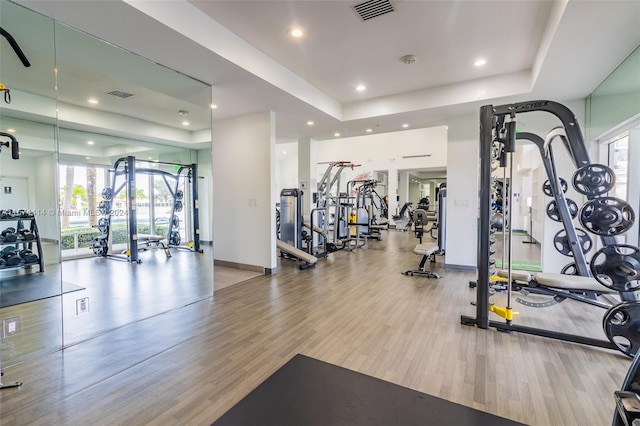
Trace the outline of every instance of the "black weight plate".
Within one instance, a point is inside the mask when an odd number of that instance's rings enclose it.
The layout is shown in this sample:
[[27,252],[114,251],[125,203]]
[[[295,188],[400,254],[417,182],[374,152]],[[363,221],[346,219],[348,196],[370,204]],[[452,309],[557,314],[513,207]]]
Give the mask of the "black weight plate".
[[[555,200],[553,200],[547,205],[546,212],[548,217],[553,220],[557,222],[561,222],[560,214],[557,206]],[[578,214],[579,210],[577,204],[572,200],[567,198],[566,201],[569,212],[572,219],[576,218]]]
[[[552,197],[554,196],[553,191],[552,193],[551,185],[549,180],[546,180],[544,183],[542,188],[545,195]],[[561,178],[559,178],[560,182],[561,189],[565,194],[568,188],[568,185],[565,179]]]
[[610,307],[603,318],[603,329],[609,340],[622,352],[626,355],[633,358],[640,347],[640,302],[636,301],[626,301]]
[[108,233],[109,229],[109,221],[108,219],[103,217],[98,220],[98,224],[97,226],[99,231],[104,234]]
[[592,199],[584,204],[580,211],[579,220],[582,225],[589,231],[600,236],[613,236],[622,234],[628,231],[634,223],[635,217],[633,209],[629,203],[621,199],[613,197],[602,197]]
[[175,212],[179,212],[182,211],[183,205],[182,201],[178,200],[176,200],[174,204],[174,210]]
[[580,193],[587,196],[596,196],[606,193],[614,187],[616,180],[614,171],[608,166],[601,164],[589,164],[578,169],[573,176],[573,187]]
[[106,257],[108,250],[108,245],[107,241],[103,238],[99,237],[97,237],[93,239],[92,244],[92,248],[93,252],[96,256],[105,257]]
[[113,190],[110,188],[108,187],[103,189],[101,194],[104,199],[107,200],[111,200],[113,197]]
[[640,289],[640,249],[631,245],[621,244],[615,244],[604,247],[596,252],[592,258],[590,264],[590,268],[593,276],[598,282],[607,287],[616,291],[634,291]]
[[[573,252],[567,235],[564,229],[559,231],[558,231],[554,237],[554,245],[557,250],[563,255],[571,257]],[[576,232],[578,239],[578,241],[584,254],[588,253],[591,249],[593,245],[592,241],[588,234],[583,230],[579,228],[576,228]]]
[[184,196],[184,194],[182,190],[177,190],[175,194],[176,201],[177,200],[182,200]]
[[173,246],[177,246],[180,245],[181,241],[181,237],[179,232],[177,231],[172,231],[170,234],[169,240],[169,244]]
[[172,227],[174,228],[178,228],[180,223],[180,220],[178,216],[176,215],[174,215],[172,219]]
[[560,272],[561,274],[568,275],[579,275],[578,272],[577,267],[575,262],[571,262],[563,267]]

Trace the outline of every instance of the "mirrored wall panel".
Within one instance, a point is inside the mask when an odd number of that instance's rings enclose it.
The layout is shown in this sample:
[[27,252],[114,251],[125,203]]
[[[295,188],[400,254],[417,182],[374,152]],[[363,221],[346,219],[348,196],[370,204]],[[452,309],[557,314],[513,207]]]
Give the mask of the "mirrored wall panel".
[[9,2],[0,0],[2,36],[0,43],[0,188],[0,318],[2,322],[1,359],[3,368],[150,317],[191,304],[213,295],[213,268],[210,195],[212,174],[211,149],[211,87]]
[[0,26],[2,30],[0,41],[0,143],[0,316],[2,323],[0,354],[3,368],[60,348],[62,344],[62,295],[65,290],[61,285],[57,199],[55,194],[57,186],[56,94],[53,21],[8,2],[1,1]]
[[59,184],[57,193],[61,214],[59,218],[63,284],[75,290],[64,294],[64,344],[69,345],[134,322],[193,303],[213,295],[213,261],[209,236],[202,235],[200,224],[209,220],[200,198],[211,179],[211,87],[63,25],[56,24],[59,160],[56,171]]

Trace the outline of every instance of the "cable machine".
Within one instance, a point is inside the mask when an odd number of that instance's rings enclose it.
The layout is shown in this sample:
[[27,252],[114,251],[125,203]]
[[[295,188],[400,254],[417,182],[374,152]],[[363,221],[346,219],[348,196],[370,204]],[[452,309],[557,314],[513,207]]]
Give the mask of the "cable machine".
[[[98,209],[101,214],[98,225],[101,235],[95,238],[92,243],[93,252],[97,256],[124,260],[134,263],[141,263],[139,256],[139,247],[140,243],[161,245],[168,257],[171,257],[168,248],[174,248],[202,253],[199,237],[199,210],[197,180],[197,163],[187,165],[156,161],[138,161],[132,155],[116,160],[113,168],[109,171],[111,175],[111,186],[106,188],[102,192],[103,199],[99,204]],[[137,220],[136,197],[137,193],[136,180],[136,175],[144,175],[161,176],[171,196],[171,209],[168,228],[166,236],[138,234],[137,227]],[[127,231],[127,249],[123,255],[109,254],[109,239],[112,229],[112,218],[116,212],[113,208],[113,199],[124,190],[126,195]],[[184,207],[184,193],[180,186],[181,179],[187,179],[187,184],[190,191],[191,214],[189,218],[191,234],[191,240],[186,246],[181,244],[182,240],[179,231],[180,220],[177,215]],[[139,162],[177,167],[176,172],[172,173],[159,169],[144,167],[136,167]]]

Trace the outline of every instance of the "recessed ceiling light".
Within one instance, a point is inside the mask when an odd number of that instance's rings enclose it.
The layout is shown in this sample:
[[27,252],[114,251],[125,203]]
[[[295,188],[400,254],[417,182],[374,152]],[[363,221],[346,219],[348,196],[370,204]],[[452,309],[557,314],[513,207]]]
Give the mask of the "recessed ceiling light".
[[149,160],[153,159],[153,157],[148,157]]
[[483,66],[488,62],[485,59],[481,58],[479,59],[478,59],[474,62],[474,66],[479,67]]
[[91,104],[97,104],[99,103],[97,99],[93,98],[89,98],[87,102]]
[[85,159],[90,160],[91,158],[92,157],[86,156]]
[[190,122],[189,124],[189,121],[185,121],[187,120],[183,121],[182,120],[182,125],[185,126],[189,126]]
[[212,104],[210,105],[211,109],[216,109],[219,107],[215,104]]
[[287,153],[285,149],[284,151],[283,149],[282,154],[286,154]]
[[292,37],[297,38],[304,36],[304,31],[302,28],[296,27],[294,27],[289,30],[289,33]]
[[15,133],[16,131],[17,130],[13,128],[9,128],[8,127],[7,132],[11,133]]
[[409,124],[405,123],[403,124],[402,125],[403,128],[408,128],[409,126]]
[[368,133],[372,132],[373,130],[371,128],[367,128],[366,131]]
[[334,137],[339,137],[341,134],[339,132],[335,132],[334,135]]
[[360,92],[364,91],[366,90],[366,86],[362,84],[360,84],[356,86],[356,90]]
[[90,140],[86,142],[88,143],[86,144],[90,145],[94,145],[95,142],[91,140]]
[[307,125],[309,126],[313,126],[315,123],[312,121],[307,121]]

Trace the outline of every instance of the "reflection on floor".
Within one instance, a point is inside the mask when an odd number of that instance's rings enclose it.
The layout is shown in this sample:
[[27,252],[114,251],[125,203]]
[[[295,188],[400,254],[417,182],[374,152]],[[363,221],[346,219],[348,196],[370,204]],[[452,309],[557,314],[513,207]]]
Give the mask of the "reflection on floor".
[[243,270],[216,265],[214,266],[214,291],[217,291],[235,284],[260,276],[264,275],[263,273]]

